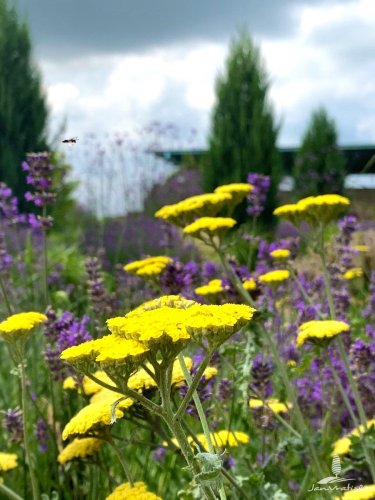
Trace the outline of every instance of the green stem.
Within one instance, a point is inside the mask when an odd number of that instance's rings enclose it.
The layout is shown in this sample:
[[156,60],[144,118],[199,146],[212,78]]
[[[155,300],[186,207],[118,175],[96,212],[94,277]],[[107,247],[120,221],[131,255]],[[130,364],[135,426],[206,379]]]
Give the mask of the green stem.
[[20,363],[21,381],[22,407],[23,423],[24,445],[26,458],[29,470],[29,474],[31,483],[33,499],[38,500],[39,498],[38,491],[38,487],[34,473],[30,450],[29,447],[27,429],[27,417],[28,413],[27,408],[26,394],[27,396],[25,369],[24,360],[22,359]]
[[[205,437],[207,442],[209,454],[210,453],[214,454],[215,452],[212,441],[211,436],[209,429],[208,424],[204,410],[196,390],[195,388],[192,395],[196,407]],[[193,381],[190,373],[187,367],[184,359],[181,353],[178,356],[178,357],[183,373],[189,389],[192,387]],[[198,381],[198,385],[201,378],[199,376]],[[209,354],[205,357],[209,358]],[[195,381],[197,378],[195,376]]]
[[160,406],[154,403],[146,398],[141,394],[127,387],[122,389],[116,386],[108,384],[102,381],[90,373],[85,371],[85,375],[99,385],[111,391],[121,393],[130,398],[135,400],[141,404],[147,409],[152,412],[157,413],[160,417],[161,413],[161,409]]
[[[222,466],[221,471],[221,472],[241,495],[241,499],[246,500],[250,500],[250,499],[246,493],[240,485],[232,475],[223,467]],[[182,421],[183,426],[196,444],[198,446],[202,448],[202,443],[199,442],[194,433],[189,426],[185,421]],[[206,448],[205,451],[207,451]]]
[[[287,393],[288,398],[293,406],[293,415],[300,434],[308,447],[317,472],[319,476],[324,477],[324,469],[321,465],[315,449],[311,442],[309,428],[305,422],[296,397],[294,388],[290,382],[285,366],[280,357],[274,340],[268,329],[263,327],[262,332],[271,351],[273,359],[280,374]],[[254,303],[250,295],[244,288],[240,280],[229,265],[223,253],[213,240],[211,240],[211,245],[217,253],[224,269],[227,273],[228,277],[238,292],[249,306],[254,307]]]
[[4,299],[5,304],[9,315],[12,315],[13,313],[12,307],[11,307],[9,299],[7,290],[2,276],[0,272],[0,285]]
[[[43,256],[42,254],[43,260],[43,289],[45,305],[47,306],[48,302],[48,264],[47,241],[47,229],[43,228],[42,233],[43,234],[42,239],[42,244],[43,246],[42,250]],[[45,218],[47,215],[46,206],[43,207],[42,217]]]
[[[343,362],[345,373],[348,379],[349,385],[352,392],[362,426],[366,431],[367,425],[367,418],[358,389],[356,382],[351,371],[348,359],[342,339],[340,335],[338,335],[336,340],[340,356]],[[324,249],[323,226],[321,228],[321,233],[319,253],[321,260],[327,298],[329,306],[331,319],[336,321],[336,313],[335,311],[330,279],[326,262]],[[364,449],[366,449],[365,454],[374,480],[375,482],[375,462],[371,450],[368,449],[366,440],[363,440]],[[349,409],[350,403],[347,397],[346,402],[352,417],[355,414]],[[361,438],[362,440],[362,434],[359,430]],[[353,421],[356,421],[355,416]]]
[[[307,295],[306,291],[300,281],[292,266],[289,265],[288,268],[293,280],[296,284],[304,299],[306,303],[312,306],[314,305],[314,303],[312,299]],[[319,316],[322,320],[323,316],[323,315],[319,312],[318,313]]]
[[254,307],[254,302],[251,296],[248,292],[243,286],[242,282],[233,270],[229,264],[221,248],[215,242],[211,236],[210,244],[217,253],[221,263],[225,271],[236,290],[246,303],[252,307]]
[[22,500],[24,499],[12,490],[6,486],[4,484],[0,483],[0,493],[1,493],[6,497],[12,500]]
[[[159,387],[162,403],[162,417],[172,432],[176,439],[183,455],[195,478],[200,474],[200,468],[197,462],[194,458],[194,453],[188,441],[181,424],[180,419],[176,419],[172,407],[171,394],[169,380],[168,370],[161,372],[160,376]],[[200,483],[199,485],[207,500],[216,500],[216,497],[211,488]],[[173,369],[171,365],[170,370]]]
[[209,363],[213,354],[212,350],[206,353],[206,355],[195,375],[194,380],[192,380],[190,373],[187,369],[185,362],[182,355],[180,353],[178,356],[185,378],[188,383],[189,388],[174,417],[175,421],[181,418],[187,407],[192,398],[194,399],[196,393],[196,389],[203,375],[203,374]]
[[115,453],[122,467],[125,474],[127,480],[130,484],[132,486],[134,485],[134,481],[131,473],[126,461],[125,460],[121,452],[110,435],[109,435],[107,439],[106,440],[110,446],[111,446]]

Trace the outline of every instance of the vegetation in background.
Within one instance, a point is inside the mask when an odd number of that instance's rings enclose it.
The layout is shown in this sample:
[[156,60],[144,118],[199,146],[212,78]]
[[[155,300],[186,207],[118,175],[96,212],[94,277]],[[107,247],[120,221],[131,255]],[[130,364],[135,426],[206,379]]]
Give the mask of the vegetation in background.
[[297,155],[294,167],[295,189],[295,196],[296,198],[330,192],[342,193],[346,171],[346,162],[342,152],[338,151],[337,140],[337,132],[334,120],[329,117],[327,112],[324,108],[320,108],[313,112],[311,119],[303,138],[301,147]]
[[268,79],[258,50],[247,33],[242,32],[232,43],[224,72],[216,80],[216,104],[213,110],[209,140],[209,149],[203,171],[203,186],[206,191],[210,191],[220,184],[231,182],[245,182],[249,170],[266,175],[272,175],[272,184],[265,214],[269,216],[274,205],[278,183],[280,179],[280,160],[276,145],[278,130],[272,109],[268,99]]
[[8,5],[7,0],[0,0],[0,178],[10,186],[20,201],[22,209],[24,205],[23,195],[26,190],[25,180],[19,167],[27,151],[39,151],[47,149],[46,128],[48,113],[45,97],[42,91],[40,74],[32,59],[31,41],[27,25],[18,18],[16,10]]

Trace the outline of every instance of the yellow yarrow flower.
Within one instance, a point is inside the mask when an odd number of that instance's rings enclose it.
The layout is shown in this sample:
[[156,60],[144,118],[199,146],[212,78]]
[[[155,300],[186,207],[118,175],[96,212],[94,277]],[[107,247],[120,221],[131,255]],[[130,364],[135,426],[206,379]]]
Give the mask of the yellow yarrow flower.
[[284,413],[288,412],[289,408],[291,407],[291,403],[284,403],[279,401],[279,400],[271,398],[272,399],[267,399],[264,403],[262,400],[258,399],[250,399],[249,402],[249,407],[253,409],[257,409],[263,407],[268,408],[275,413]]
[[299,332],[297,338],[297,346],[301,346],[307,341],[318,343],[322,341],[327,341],[331,339],[341,333],[349,330],[350,326],[346,323],[341,321],[331,320],[315,320],[303,323],[299,328]]
[[288,249],[277,249],[272,251],[271,250],[270,255],[271,257],[276,260],[285,260],[289,258],[290,258],[291,253],[290,252]]
[[0,452],[0,473],[2,473],[15,468],[18,466],[17,460],[18,458],[16,454],[12,454],[3,452]]
[[124,483],[118,486],[110,495],[106,497],[106,500],[162,500],[162,498],[153,493],[149,492],[145,483],[141,482],[136,482],[132,487],[130,483]]
[[290,272],[287,270],[274,270],[261,275],[258,278],[261,283],[271,286],[277,286],[290,278]]
[[275,209],[273,213],[277,216],[284,218],[293,224],[297,226],[302,222],[303,218],[303,212],[302,207],[297,204],[286,204]]
[[182,226],[191,222],[197,217],[206,216],[216,216],[222,208],[232,202],[232,196],[228,193],[205,193],[207,194],[197,195],[183,200],[173,205],[167,205],[158,210],[154,215],[157,217],[177,225]]
[[102,388],[102,390],[94,394],[90,399],[90,404],[104,403],[108,405],[109,409],[117,401],[122,400],[116,405],[121,411],[125,411],[134,405],[134,401],[132,399],[124,397],[124,394],[115,392],[108,389]]
[[231,183],[233,184],[222,185],[217,187],[214,191],[216,193],[244,194],[245,195],[249,194],[253,189],[252,185],[248,183]]
[[351,444],[350,436],[358,437],[367,430],[375,426],[375,419],[370,419],[366,424],[366,430],[363,424],[353,429],[350,433],[343,437],[339,439],[335,442],[333,451],[332,451],[331,455],[345,455],[350,452]]
[[211,344],[221,343],[238,331],[250,321],[254,314],[255,309],[243,304],[225,304],[221,305],[199,305],[193,306],[187,310],[186,325],[188,332],[194,337],[200,339],[203,337]]
[[300,200],[295,204],[290,204],[279,207],[274,211],[275,215],[285,218],[297,226],[302,220],[304,220],[315,226],[321,223],[328,223],[336,218],[344,209],[350,205],[349,199],[340,195],[334,194],[325,194],[327,195],[311,196]]
[[102,440],[95,438],[86,438],[80,439],[76,438],[62,450],[59,454],[57,459],[59,463],[63,465],[70,461],[95,455],[99,450],[103,442]]
[[181,295],[166,295],[158,298],[147,301],[142,304],[136,308],[126,315],[126,317],[146,311],[151,310],[158,309],[162,307],[170,307],[178,309],[186,309],[192,305],[196,304],[196,302],[192,300],[187,299]]
[[364,253],[370,252],[369,251],[369,246],[364,244],[358,244],[360,245],[355,245],[354,248],[357,252]]
[[222,286],[222,281],[219,279],[213,279],[206,285],[201,286],[195,289],[195,293],[203,296],[216,295],[223,292],[225,290]]
[[346,280],[352,280],[356,278],[359,278],[363,276],[363,270],[360,268],[353,268],[348,270],[344,273],[343,278]]
[[113,342],[107,344],[103,347],[99,349],[99,353],[95,360],[103,366],[114,363],[118,364],[128,360],[130,358],[140,361],[144,356],[144,355],[149,349],[143,344],[137,341],[129,339],[122,339],[117,336],[113,335]]
[[[240,445],[249,443],[249,437],[245,432],[235,431],[222,430],[210,433],[212,444],[217,448],[222,449],[226,447],[237,447]],[[203,433],[195,435],[196,439],[200,442],[201,446],[207,450],[208,446],[207,441],[205,435]],[[197,446],[195,442],[191,436],[189,436],[188,441],[191,446]],[[175,438],[171,439],[171,440],[176,447],[179,447],[177,440]],[[165,445],[167,443],[162,443]]]
[[[81,387],[77,382],[77,381],[74,377],[70,376],[65,379],[63,383],[63,390],[75,390],[87,396],[90,396],[102,390],[103,390],[103,386],[101,386],[85,375],[82,380]],[[109,385],[113,385],[113,382],[107,374],[103,370],[99,370],[93,373],[96,378]]]
[[248,278],[250,279],[245,280],[242,284],[245,289],[245,290],[250,291],[254,291],[256,288],[256,283],[254,279],[252,278]]
[[375,486],[373,483],[372,485],[368,485],[344,492],[344,493],[341,497],[340,495],[340,500],[371,500],[375,499]]
[[234,219],[227,217],[201,217],[183,229],[184,233],[194,237],[200,237],[205,234],[215,235],[222,236],[225,232],[233,227],[237,223]]
[[117,330],[116,335],[126,338],[138,340],[150,346],[157,341],[162,342],[165,340],[176,342],[189,340],[190,336],[187,331],[184,324],[187,310],[164,306],[159,308],[142,312],[139,314],[130,314],[125,317],[121,327]]
[[165,256],[155,256],[132,262],[124,266],[124,270],[128,273],[147,278],[148,277],[153,277],[159,275],[165,269],[168,264],[172,262],[172,258]]
[[145,354],[148,350],[147,346],[143,345],[135,340],[128,340],[122,339],[116,335],[112,334],[98,339],[85,342],[76,346],[69,347],[62,352],[60,358],[74,365],[79,366],[95,361],[104,365],[111,363],[141,362]]
[[302,207],[303,212],[309,222],[315,225],[319,224],[323,222],[327,223],[337,218],[338,215],[346,208],[350,205],[349,199],[340,195],[334,194],[327,194],[307,198],[300,200],[297,204]]
[[253,186],[248,183],[234,183],[226,185],[222,185],[218,187],[213,191],[216,193],[229,193],[232,197],[232,205],[236,205],[244,200],[247,195],[253,190]]
[[[99,435],[106,427],[111,425],[111,409],[107,402],[98,402],[100,403],[90,404],[81,409],[67,424],[64,429],[62,435],[63,441],[71,437],[75,437],[84,436],[88,434],[92,434]],[[115,412],[116,419],[122,418],[124,415],[123,411],[116,407]]]
[[24,312],[11,315],[6,319],[0,323],[0,336],[3,337],[5,341],[10,342],[21,340],[22,341],[26,340],[29,335],[30,331],[35,327],[46,321],[47,319],[46,315],[38,312]]

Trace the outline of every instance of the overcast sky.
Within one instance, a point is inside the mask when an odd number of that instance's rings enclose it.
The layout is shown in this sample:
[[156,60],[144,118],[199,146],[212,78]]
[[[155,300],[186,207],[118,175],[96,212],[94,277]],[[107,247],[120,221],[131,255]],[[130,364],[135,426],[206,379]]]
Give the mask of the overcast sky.
[[341,143],[375,143],[375,0],[188,0],[14,0],[31,25],[36,57],[41,69],[52,113],[52,128],[67,119],[67,135],[81,135],[87,132],[112,132],[116,130],[132,130],[153,120],[176,123],[184,132],[191,128],[197,128],[197,145],[204,145],[209,125],[210,112],[214,103],[214,81],[224,64],[230,40],[239,28],[245,26],[260,46],[271,81],[270,96],[281,127],[279,145],[297,145],[312,110],[320,105],[325,105],[337,123]]

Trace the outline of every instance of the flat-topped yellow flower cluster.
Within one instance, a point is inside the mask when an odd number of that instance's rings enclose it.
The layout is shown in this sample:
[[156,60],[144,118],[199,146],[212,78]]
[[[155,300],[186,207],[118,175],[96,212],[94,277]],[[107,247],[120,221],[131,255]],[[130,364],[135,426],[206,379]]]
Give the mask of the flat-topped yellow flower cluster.
[[274,210],[274,214],[284,218],[295,225],[299,225],[303,220],[314,226],[331,222],[350,205],[349,199],[340,195],[334,194],[328,194],[326,195],[312,196],[299,200],[297,203],[284,205]]
[[209,216],[216,216],[224,206],[231,202],[232,198],[231,194],[227,193],[208,193],[191,197],[172,205],[167,205],[158,210],[154,215],[157,217],[179,226],[183,226],[192,222],[196,217]]
[[253,398],[249,400],[249,407],[253,409],[257,409],[264,408],[269,409],[275,413],[287,413],[292,405],[289,403],[280,402],[279,400],[272,398],[264,401],[260,399],[253,399]]
[[[244,444],[248,444],[250,440],[248,434],[238,431],[221,430],[214,432],[210,433],[211,440],[215,448],[219,449],[223,449],[226,447],[236,447]],[[208,449],[208,445],[206,437],[203,433],[201,434],[196,434],[195,439],[200,443],[203,448]],[[196,447],[197,445],[196,441],[189,435],[188,440],[189,444]],[[174,438],[170,441],[178,448],[178,441]],[[168,444],[165,441],[164,445]]]
[[155,256],[153,257],[148,257],[144,259],[131,262],[125,265],[124,268],[125,271],[131,274],[146,278],[157,276],[165,269],[168,264],[172,262],[172,258],[165,256]]
[[316,343],[326,342],[341,333],[349,330],[350,326],[346,323],[341,321],[331,320],[314,320],[307,322],[303,323],[299,328],[299,332],[297,338],[297,346],[301,346],[308,341]]
[[13,314],[6,319],[0,323],[0,337],[3,337],[5,341],[10,342],[27,339],[31,330],[35,327],[47,320],[47,318],[44,314],[37,312],[23,312],[21,313]]
[[0,452],[0,473],[16,468],[18,464],[17,461],[18,458],[16,454],[7,453],[3,452]]
[[76,438],[61,451],[58,456],[58,462],[63,465],[73,460],[95,455],[99,450],[104,441],[96,438],[81,438],[83,439]]
[[202,234],[207,233],[216,235],[220,235],[229,229],[231,229],[237,222],[233,218],[225,217],[201,217],[195,221],[184,228],[183,231],[184,233],[192,236],[196,236],[200,237]]
[[162,498],[153,493],[149,492],[145,483],[141,482],[136,482],[133,486],[129,483],[124,483],[118,486],[110,495],[106,497],[106,500],[162,500]]
[[283,270],[280,269],[272,271],[266,273],[259,276],[259,282],[271,286],[278,285],[290,278],[290,272],[287,270]]
[[346,491],[344,493],[340,498],[340,500],[371,500],[375,499],[375,484],[370,484],[372,485],[366,485],[352,490]]
[[228,217],[217,217],[220,212],[225,208],[230,212],[239,203],[252,191],[253,186],[245,183],[232,183],[234,184],[223,185],[216,188],[214,193],[208,193],[191,197],[172,205],[167,205],[158,210],[155,214],[155,216],[183,228],[184,233],[199,238],[206,234],[218,236],[222,236],[227,230],[232,228],[236,223],[235,219]]
[[348,434],[335,442],[333,452],[332,450],[332,455],[345,455],[350,453],[351,445],[352,443],[350,437],[358,437],[367,430],[375,427],[375,419],[370,419],[366,424],[366,428],[362,425],[355,428]]
[[205,296],[216,295],[222,293],[224,290],[221,279],[212,279],[214,280],[210,280],[208,284],[206,285],[201,286],[195,289],[195,293],[199,295]]

